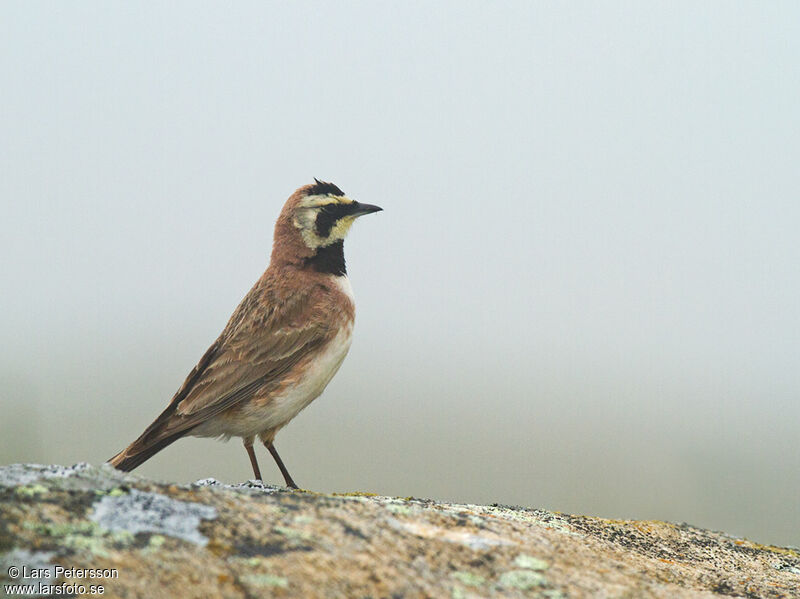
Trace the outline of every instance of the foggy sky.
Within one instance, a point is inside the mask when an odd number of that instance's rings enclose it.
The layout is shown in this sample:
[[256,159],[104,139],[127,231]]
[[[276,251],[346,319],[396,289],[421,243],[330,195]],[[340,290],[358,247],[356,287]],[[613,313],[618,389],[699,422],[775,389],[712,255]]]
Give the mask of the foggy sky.
[[[357,222],[344,246],[358,311],[353,348],[328,390],[277,436],[276,444],[298,485],[322,491],[365,491],[481,502],[496,501],[599,516],[684,521],[765,542],[799,544],[800,274],[799,268],[800,11],[795,3],[330,3],[3,3],[0,9],[0,240],[0,339],[0,462],[102,462],[134,439],[160,412],[268,262],[274,221],[290,192],[316,177],[334,182],[354,199],[383,206],[384,212]],[[136,471],[176,482],[208,477],[237,482],[252,475],[239,441],[181,440]],[[263,447],[258,457],[268,483],[282,480]]]

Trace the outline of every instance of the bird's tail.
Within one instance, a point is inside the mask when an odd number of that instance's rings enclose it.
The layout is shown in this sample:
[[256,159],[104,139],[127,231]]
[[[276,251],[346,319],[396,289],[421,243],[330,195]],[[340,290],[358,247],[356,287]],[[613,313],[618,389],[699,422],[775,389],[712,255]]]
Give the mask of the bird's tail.
[[146,438],[147,432],[138,439],[132,443],[125,449],[108,460],[111,465],[120,470],[127,472],[133,470],[158,452],[177,440],[184,435],[186,431],[180,431],[171,435],[151,441]]

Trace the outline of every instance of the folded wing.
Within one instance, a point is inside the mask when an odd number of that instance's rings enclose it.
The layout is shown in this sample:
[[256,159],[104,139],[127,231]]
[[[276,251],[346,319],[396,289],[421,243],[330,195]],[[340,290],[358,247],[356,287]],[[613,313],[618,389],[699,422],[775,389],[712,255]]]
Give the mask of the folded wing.
[[110,460],[111,464],[122,470],[131,470],[202,423],[258,393],[263,394],[279,387],[292,368],[317,349],[329,341],[335,332],[331,330],[331,319],[314,314],[319,305],[314,299],[313,290],[294,294],[289,298],[280,298],[256,285],[242,301],[222,333],[193,369],[161,415],[129,446]]

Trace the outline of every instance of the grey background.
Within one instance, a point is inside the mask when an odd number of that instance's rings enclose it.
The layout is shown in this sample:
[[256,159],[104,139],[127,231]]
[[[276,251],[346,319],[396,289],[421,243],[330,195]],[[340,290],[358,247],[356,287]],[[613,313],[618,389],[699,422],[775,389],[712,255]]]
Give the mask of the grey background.
[[[299,484],[319,491],[362,491],[476,502],[495,501],[610,517],[682,520],[767,542],[800,545],[799,302],[800,9],[796,3],[458,3],[208,3],[3,3],[0,9],[0,244],[0,336],[0,461],[102,462],[135,438],[161,410],[267,264],[274,221],[286,196],[315,177],[337,182],[350,196],[386,209],[355,224],[345,248],[359,312],[352,352],[325,394],[279,435],[276,444]],[[239,482],[252,474],[240,442],[181,440],[140,468],[142,474],[182,482],[208,476]],[[271,483],[281,478],[262,447],[261,466]]]

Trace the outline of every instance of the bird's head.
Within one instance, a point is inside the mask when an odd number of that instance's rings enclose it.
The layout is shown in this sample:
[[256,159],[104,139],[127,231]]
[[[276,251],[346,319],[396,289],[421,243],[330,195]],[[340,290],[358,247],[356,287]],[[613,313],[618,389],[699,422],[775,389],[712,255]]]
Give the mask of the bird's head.
[[[287,200],[276,225],[274,256],[277,250],[288,259],[292,250],[299,258],[315,255],[320,250],[339,244],[343,241],[353,223],[358,217],[383,210],[378,206],[360,203],[349,198],[334,184],[314,179],[315,183],[301,187]],[[289,250],[289,245],[295,249]]]
[[313,250],[331,245],[344,239],[356,218],[360,216],[382,210],[379,206],[360,203],[349,198],[335,185],[315,179],[315,183],[299,189],[300,196],[292,208],[292,224],[299,232],[306,246]]

